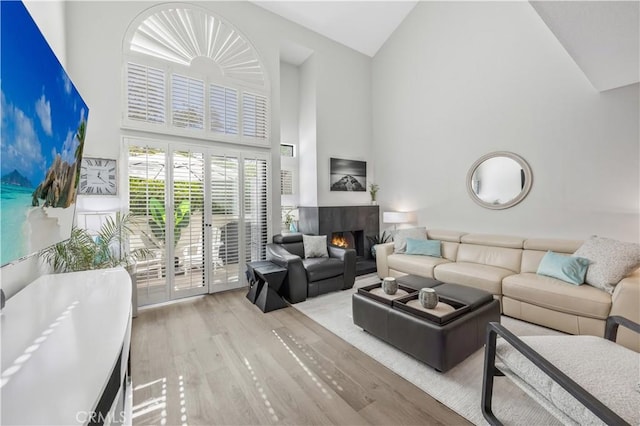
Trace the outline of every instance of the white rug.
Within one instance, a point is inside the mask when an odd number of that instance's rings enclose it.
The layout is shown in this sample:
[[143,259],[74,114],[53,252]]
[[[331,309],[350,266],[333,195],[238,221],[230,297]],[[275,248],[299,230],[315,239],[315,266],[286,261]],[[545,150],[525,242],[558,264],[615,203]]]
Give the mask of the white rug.
[[[374,274],[358,277],[352,290],[331,293],[312,298],[292,306],[357,348],[369,355],[473,423],[479,425],[487,424],[481,412],[481,392],[484,349],[479,350],[457,366],[443,374],[362,330],[353,324],[351,295],[360,287],[378,282],[378,277]],[[506,425],[552,425],[561,424],[539,405],[506,378],[499,377],[494,380],[493,410],[497,417]],[[517,335],[561,335],[562,333],[503,316],[500,322]]]

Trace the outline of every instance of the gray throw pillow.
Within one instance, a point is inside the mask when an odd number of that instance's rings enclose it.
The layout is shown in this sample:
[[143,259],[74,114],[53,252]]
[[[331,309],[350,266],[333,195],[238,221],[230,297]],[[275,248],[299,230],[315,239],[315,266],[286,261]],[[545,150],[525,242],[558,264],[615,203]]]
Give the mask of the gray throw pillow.
[[326,235],[321,236],[317,236],[303,235],[303,244],[304,248],[305,258],[309,258],[328,257],[327,244],[327,239]]
[[407,245],[407,238],[418,240],[426,240],[427,238],[426,228],[410,228],[398,230],[393,233],[394,245],[394,253],[405,253]]
[[572,255],[587,258],[590,262],[586,275],[585,282],[590,285],[612,293],[615,285],[621,280],[640,266],[640,244],[623,242],[608,238],[592,236]]

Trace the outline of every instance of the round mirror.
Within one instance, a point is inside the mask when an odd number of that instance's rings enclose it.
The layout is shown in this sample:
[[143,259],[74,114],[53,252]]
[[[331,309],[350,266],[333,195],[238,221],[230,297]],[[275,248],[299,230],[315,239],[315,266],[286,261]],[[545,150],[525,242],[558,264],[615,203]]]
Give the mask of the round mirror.
[[516,205],[526,197],[532,185],[532,173],[530,167],[523,158],[510,152],[494,152],[483,156],[472,165],[467,175],[467,189],[472,199],[481,206],[491,209],[505,209]]

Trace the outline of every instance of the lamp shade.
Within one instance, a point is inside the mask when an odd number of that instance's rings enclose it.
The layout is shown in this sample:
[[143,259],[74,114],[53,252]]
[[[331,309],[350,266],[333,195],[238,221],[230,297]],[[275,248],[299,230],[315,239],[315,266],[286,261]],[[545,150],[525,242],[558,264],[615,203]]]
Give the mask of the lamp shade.
[[411,221],[411,214],[408,212],[383,212],[383,222],[393,224],[400,224],[407,223]]

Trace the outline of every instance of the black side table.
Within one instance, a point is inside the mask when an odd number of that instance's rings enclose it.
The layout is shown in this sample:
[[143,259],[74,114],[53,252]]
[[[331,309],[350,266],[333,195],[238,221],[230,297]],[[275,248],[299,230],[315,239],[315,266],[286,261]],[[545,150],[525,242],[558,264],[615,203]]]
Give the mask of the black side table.
[[280,266],[269,261],[255,261],[247,263],[247,273],[250,285],[250,289],[247,295],[248,299],[259,307],[264,313],[282,308],[287,307],[287,303],[278,293],[281,286],[287,273],[287,269]]

